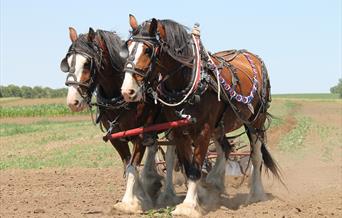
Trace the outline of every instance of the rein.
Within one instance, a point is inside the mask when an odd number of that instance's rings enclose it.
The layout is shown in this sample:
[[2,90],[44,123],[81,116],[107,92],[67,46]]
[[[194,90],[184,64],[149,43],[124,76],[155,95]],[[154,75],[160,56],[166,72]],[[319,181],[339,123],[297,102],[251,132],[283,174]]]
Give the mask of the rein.
[[124,99],[122,95],[112,98],[109,99],[102,96],[98,90],[97,89],[96,95],[96,99],[97,99],[96,103],[91,103],[92,107],[93,106],[101,107],[106,109],[115,110],[125,107],[126,109],[129,103],[124,101]]
[[[192,66],[194,78],[190,83],[192,83],[190,88],[189,90],[181,100],[175,103],[170,103],[165,101],[159,97],[155,93],[154,95],[152,94],[158,101],[167,106],[173,107],[178,106],[185,102],[189,97],[190,95],[196,91],[201,77],[201,67],[200,60],[201,62],[199,48],[200,47],[199,42],[199,38],[194,35],[192,35],[192,38],[194,42],[193,47],[193,53],[195,58],[193,60],[193,64]],[[163,93],[162,88],[159,88],[160,93]],[[184,63],[182,62],[181,62],[182,64]],[[168,54],[170,53],[169,51]]]

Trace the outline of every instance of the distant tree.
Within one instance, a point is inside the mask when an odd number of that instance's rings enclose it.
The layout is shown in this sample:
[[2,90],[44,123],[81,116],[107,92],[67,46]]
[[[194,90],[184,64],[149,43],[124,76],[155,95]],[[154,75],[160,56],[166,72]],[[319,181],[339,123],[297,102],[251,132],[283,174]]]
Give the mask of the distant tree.
[[332,93],[339,94],[339,97],[342,98],[342,78],[340,78],[338,83],[337,85],[330,88],[330,92]]
[[67,88],[51,89],[53,88],[37,86],[33,87],[25,86],[19,87],[15,85],[9,85],[7,86],[0,86],[0,98],[3,97],[12,97],[33,98],[51,98],[62,97],[66,97],[67,93]]
[[45,96],[43,97],[49,98],[53,97],[52,96],[53,89],[49,88],[50,87],[47,87],[43,88]]
[[34,86],[36,87],[33,87],[33,91],[35,99],[36,98],[44,98],[46,95],[45,91],[42,87],[38,86]]
[[67,95],[67,90],[68,92],[67,88],[62,88],[58,89],[54,89],[51,96],[52,98],[59,97],[66,97]]
[[3,96],[4,87],[5,86],[0,86],[0,98],[5,96]]
[[4,87],[3,92],[3,97],[22,97],[21,91],[20,87],[19,87],[15,85],[9,85],[6,87]]
[[33,91],[34,90],[30,87],[26,86],[22,86],[21,89],[22,97],[25,98],[34,98]]

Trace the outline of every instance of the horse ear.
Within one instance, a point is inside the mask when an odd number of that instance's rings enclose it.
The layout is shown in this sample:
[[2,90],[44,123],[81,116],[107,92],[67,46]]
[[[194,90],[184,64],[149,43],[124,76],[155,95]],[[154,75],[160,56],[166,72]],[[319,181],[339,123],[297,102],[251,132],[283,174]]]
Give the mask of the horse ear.
[[76,31],[73,27],[69,27],[69,36],[71,41],[74,42],[77,40],[78,36]]
[[90,27],[89,29],[88,36],[88,41],[91,42],[93,41],[95,37],[95,33],[94,29]]
[[133,31],[137,30],[138,26],[138,24],[136,18],[133,16],[135,15],[129,14],[129,21],[131,28],[132,26]]
[[150,24],[149,31],[150,36],[155,36],[157,32],[158,26],[158,21],[154,18],[153,18]]

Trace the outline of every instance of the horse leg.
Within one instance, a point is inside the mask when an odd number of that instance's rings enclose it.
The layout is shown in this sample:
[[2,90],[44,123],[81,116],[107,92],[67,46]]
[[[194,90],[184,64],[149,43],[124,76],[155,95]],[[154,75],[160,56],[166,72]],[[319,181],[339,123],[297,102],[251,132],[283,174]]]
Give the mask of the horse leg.
[[[128,142],[119,140],[117,139],[111,139],[110,141],[112,145],[116,150],[119,154],[124,166],[124,168],[126,168],[131,158],[131,153],[128,144]],[[108,122],[110,120],[112,120],[110,116],[106,113],[102,116],[101,122],[104,127],[108,130],[110,126]]]
[[179,203],[179,199],[176,195],[173,184],[173,170],[175,162],[176,155],[175,151],[176,147],[174,146],[167,146],[166,155],[166,178],[164,191],[159,195],[157,202],[157,204],[163,206],[174,205]]
[[145,150],[145,146],[142,146],[141,143],[134,143],[133,154],[129,164],[127,166],[125,174],[126,176],[126,190],[121,202],[114,205],[114,209],[127,213],[140,213],[147,210],[152,208],[152,203],[151,199],[145,192],[139,179],[139,174],[137,168],[139,165],[143,156]]
[[214,166],[211,170],[206,178],[206,183],[210,184],[211,185],[215,188],[221,193],[223,193],[225,189],[224,184],[225,174],[225,170],[227,161],[225,157],[225,154],[220,143],[216,140],[215,139],[215,143],[217,155],[216,161]]
[[152,199],[156,199],[162,185],[161,182],[162,178],[158,173],[156,167],[155,157],[158,150],[158,146],[156,142],[154,142],[153,145],[147,147],[147,155],[146,159],[142,173],[141,180],[142,178],[142,184],[145,191],[149,196]]
[[129,149],[128,143],[126,142],[114,139],[110,140],[110,141],[113,146],[119,154],[124,166],[125,169],[129,163],[129,162],[131,158],[131,153]]
[[247,203],[252,203],[267,200],[266,196],[262,182],[261,174],[261,170],[263,161],[263,157],[261,149],[263,145],[263,133],[259,133],[255,131],[255,129],[251,127],[247,127],[246,130],[247,130],[247,134],[249,138],[251,146],[251,158],[253,167],[252,176],[252,180],[249,195],[247,199]]
[[[191,143],[184,143],[186,140],[180,141],[184,144],[176,143],[180,147],[177,147],[179,153],[183,153],[183,155],[179,155],[180,160],[185,168],[185,172],[187,176],[188,180],[188,190],[186,196],[182,204],[177,205],[175,209],[172,213],[174,215],[180,215],[200,217],[201,215],[199,201],[200,201],[199,197],[199,189],[201,174],[201,170],[208,147],[211,133],[210,132],[210,126],[206,123],[203,128],[201,132],[194,142],[195,146],[194,151],[192,155]],[[186,148],[186,150],[180,151],[181,148]],[[192,162],[189,161],[192,156]],[[176,136],[175,138],[180,138]]]

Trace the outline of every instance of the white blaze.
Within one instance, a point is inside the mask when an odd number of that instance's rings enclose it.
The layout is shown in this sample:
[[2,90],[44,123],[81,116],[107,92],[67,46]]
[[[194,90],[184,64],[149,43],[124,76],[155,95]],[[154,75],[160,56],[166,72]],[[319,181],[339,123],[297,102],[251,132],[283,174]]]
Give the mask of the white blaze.
[[143,48],[143,43],[139,42],[133,42],[129,45],[128,49],[129,51],[129,54],[131,54],[133,49],[136,44],[137,43],[138,43],[134,59],[133,63],[136,64],[142,52]]
[[[130,90],[134,90],[134,93],[138,96],[140,97],[141,95],[142,94],[137,92],[140,91],[138,83],[136,81],[133,76],[131,72],[126,72],[125,75],[123,83],[121,88],[123,96],[129,96]],[[135,66],[143,50],[143,43],[135,42],[133,42],[128,46],[129,54],[131,54],[134,47],[135,47],[136,43],[138,43],[135,54],[133,63]],[[127,66],[129,67],[133,67],[128,64]],[[128,100],[127,98],[124,99]],[[135,99],[138,100],[139,98]]]
[[[74,72],[77,79],[77,82],[80,82],[84,66],[87,60],[85,57],[79,54],[76,54],[75,61],[75,72]],[[82,102],[83,98],[80,95],[77,90],[74,86],[69,86],[68,91],[67,99],[67,103],[69,106],[74,105],[74,102],[77,101]],[[68,63],[70,67],[73,58],[73,55],[72,55],[68,58]],[[74,80],[73,77],[69,77],[68,79],[69,81],[73,81]]]

